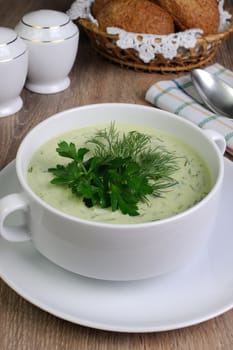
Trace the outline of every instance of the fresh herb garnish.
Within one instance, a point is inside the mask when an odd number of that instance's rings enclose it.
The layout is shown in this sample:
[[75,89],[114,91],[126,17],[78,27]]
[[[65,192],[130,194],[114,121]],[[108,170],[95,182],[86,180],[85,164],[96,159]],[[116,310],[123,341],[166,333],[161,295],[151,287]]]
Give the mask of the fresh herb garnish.
[[77,149],[73,143],[68,143],[64,141],[60,142],[56,150],[60,156],[72,159],[68,165],[57,165],[56,168],[49,168],[48,171],[55,175],[51,182],[53,184],[66,186],[71,189],[74,194],[81,198],[87,207],[99,206],[102,208],[112,207],[112,211],[120,210],[123,214],[127,214],[133,216],[139,215],[138,208],[138,202],[148,202],[148,195],[160,197],[165,190],[170,187],[175,185],[176,181],[170,176],[177,170],[176,157],[174,154],[165,151],[158,148],[152,149],[150,145],[151,141],[151,137],[147,135],[134,131],[121,135],[116,129],[114,123],[111,123],[110,128],[97,131],[92,138],[87,140],[86,144],[90,143],[90,148],[81,148]]

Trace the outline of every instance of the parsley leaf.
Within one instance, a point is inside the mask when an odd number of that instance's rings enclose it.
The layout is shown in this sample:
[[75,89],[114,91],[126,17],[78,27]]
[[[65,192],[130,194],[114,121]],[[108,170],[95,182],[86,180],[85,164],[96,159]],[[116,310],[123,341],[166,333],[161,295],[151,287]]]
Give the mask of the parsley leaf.
[[57,164],[55,168],[47,169],[55,176],[51,181],[52,184],[65,186],[71,190],[76,196],[82,198],[84,204],[88,207],[98,206],[102,208],[107,208],[111,207],[112,211],[120,210],[124,214],[135,216],[140,214],[138,210],[138,202],[148,202],[148,196],[151,195],[160,197],[165,190],[170,187],[175,185],[176,181],[171,177],[173,172],[177,170],[176,161],[176,157],[172,154],[160,149],[151,149],[150,144],[151,140],[150,136],[134,131],[124,134],[121,138],[119,133],[116,129],[113,122],[108,129],[98,130],[94,137],[86,141],[95,148],[91,150],[85,147],[77,149],[73,143],[68,143],[65,141],[60,142],[56,150],[61,157],[69,158],[73,160],[66,165]]

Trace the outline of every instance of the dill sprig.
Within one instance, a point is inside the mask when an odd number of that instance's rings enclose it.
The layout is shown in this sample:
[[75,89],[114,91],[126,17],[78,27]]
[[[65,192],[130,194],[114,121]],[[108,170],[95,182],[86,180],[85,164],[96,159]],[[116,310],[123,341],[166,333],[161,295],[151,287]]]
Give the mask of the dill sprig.
[[119,131],[115,128],[115,123],[111,123],[108,129],[97,130],[94,136],[86,141],[86,144],[91,143],[95,145],[95,148],[93,152],[95,156],[102,157],[104,158],[109,156],[116,157],[121,157],[125,158],[130,157],[134,159],[141,153],[147,149],[148,149],[148,145],[151,141],[151,136],[135,131],[131,131],[126,134],[124,132],[121,137]]
[[176,184],[176,180],[172,178],[173,173],[177,170],[176,157],[175,155],[159,148],[151,149],[151,136],[136,131],[120,134],[113,122],[107,129],[98,130],[91,138],[86,141],[86,145],[91,143],[94,149],[90,149],[85,147],[77,149],[73,143],[68,143],[65,141],[60,142],[56,150],[60,156],[72,159],[68,165],[58,165],[54,168],[47,169],[55,176],[50,183],[68,187],[77,196],[81,198],[87,207],[99,206],[103,208],[111,207],[112,211],[119,210],[124,214],[134,216],[139,215],[138,208],[138,202],[147,202],[150,195],[161,197],[165,190]]

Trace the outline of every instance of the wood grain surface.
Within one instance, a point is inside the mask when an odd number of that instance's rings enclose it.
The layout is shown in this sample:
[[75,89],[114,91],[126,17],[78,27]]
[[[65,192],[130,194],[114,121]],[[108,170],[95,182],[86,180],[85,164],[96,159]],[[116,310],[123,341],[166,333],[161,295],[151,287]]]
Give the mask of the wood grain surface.
[[[233,310],[211,320],[198,325],[174,331],[144,334],[130,334],[101,331],[76,325],[57,318],[39,309],[23,299],[12,290],[1,280],[0,285],[0,350],[56,350],[60,349],[69,350],[110,350],[114,349],[145,350],[221,350],[233,350]],[[24,89],[21,95],[24,102],[23,109],[13,116],[0,119],[0,170],[14,159],[20,142],[30,129],[43,120],[55,113],[71,107],[100,102],[124,102],[146,104],[144,97],[146,91],[155,81],[163,79],[173,78],[177,75],[162,75],[154,73],[144,73],[126,69],[107,61],[92,51],[85,36],[82,32],[77,58],[71,73],[71,86],[63,92],[52,95],[44,95],[36,94]],[[67,10],[72,2],[67,0],[19,0],[0,0],[0,26],[13,28],[22,16],[29,11],[44,8],[57,9],[63,11]],[[233,70],[233,36],[222,45],[214,60]],[[233,7],[233,1],[228,0],[227,4]]]

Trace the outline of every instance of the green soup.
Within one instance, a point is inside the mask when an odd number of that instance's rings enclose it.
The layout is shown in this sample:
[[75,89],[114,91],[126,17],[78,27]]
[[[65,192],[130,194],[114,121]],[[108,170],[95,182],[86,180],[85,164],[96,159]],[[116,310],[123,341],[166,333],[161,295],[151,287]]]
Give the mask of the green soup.
[[97,207],[87,208],[82,201],[82,200],[73,195],[70,190],[63,187],[52,185],[50,182],[54,175],[48,172],[48,168],[54,167],[58,164],[67,164],[67,160],[59,156],[56,151],[57,144],[62,141],[73,142],[78,148],[83,147],[87,139],[93,136],[97,129],[107,128],[109,124],[105,124],[99,124],[94,127],[86,127],[70,131],[50,140],[37,150],[32,157],[28,169],[27,180],[29,185],[36,194],[43,200],[52,206],[70,215],[87,220],[117,224],[131,224],[154,221],[169,217],[182,212],[191,207],[203,199],[207,195],[211,188],[211,178],[207,167],[201,156],[187,144],[167,133],[154,129],[147,128],[137,125],[116,123],[117,130],[125,133],[134,130],[151,136],[151,146],[174,153],[177,159],[178,170],[174,173],[173,178],[177,180],[177,184],[164,192],[162,198],[148,196],[148,203],[139,203],[138,208],[141,215],[135,216],[123,215],[119,210],[112,212],[111,208],[105,209]]

